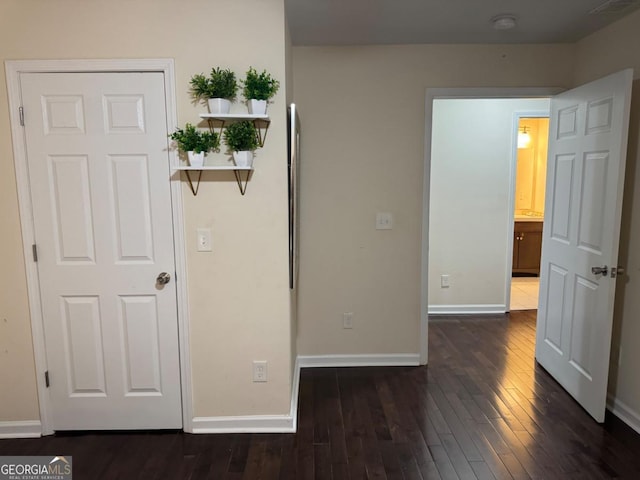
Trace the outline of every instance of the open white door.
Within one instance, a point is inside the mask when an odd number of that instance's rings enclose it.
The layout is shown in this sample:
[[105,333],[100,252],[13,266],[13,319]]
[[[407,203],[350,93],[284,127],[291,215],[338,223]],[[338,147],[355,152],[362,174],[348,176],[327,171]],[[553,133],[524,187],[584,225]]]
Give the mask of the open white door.
[[552,99],[546,198],[536,348],[536,359],[598,422],[604,421],[605,412],[620,227],[633,70],[626,70],[560,94]]

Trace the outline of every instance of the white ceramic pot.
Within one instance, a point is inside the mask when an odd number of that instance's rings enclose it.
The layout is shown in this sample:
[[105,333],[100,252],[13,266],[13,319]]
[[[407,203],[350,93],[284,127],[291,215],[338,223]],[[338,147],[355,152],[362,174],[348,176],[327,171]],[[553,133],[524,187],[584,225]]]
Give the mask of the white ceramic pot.
[[236,166],[241,167],[252,167],[254,155],[254,151],[234,151],[233,156]]
[[204,159],[205,153],[203,152],[197,153],[193,151],[188,151],[187,153],[188,157],[189,165],[193,167],[202,167],[204,164]]
[[248,102],[248,110],[249,114],[260,115],[265,115],[267,108],[267,100],[261,100],[249,99]]
[[230,110],[231,103],[229,100],[221,98],[209,98],[207,104],[208,102],[209,113],[214,114],[228,114]]

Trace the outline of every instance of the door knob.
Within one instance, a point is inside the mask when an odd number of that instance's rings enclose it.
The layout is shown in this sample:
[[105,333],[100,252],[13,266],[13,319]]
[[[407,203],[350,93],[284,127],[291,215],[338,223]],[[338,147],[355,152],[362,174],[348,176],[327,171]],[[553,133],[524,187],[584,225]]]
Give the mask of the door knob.
[[171,279],[171,275],[170,274],[166,272],[161,272],[156,279],[157,284],[160,285],[164,285],[169,283]]
[[615,278],[618,276],[624,275],[625,271],[625,270],[623,267],[619,266],[617,267],[613,267],[611,270],[611,278]]
[[602,267],[592,267],[592,269],[591,270],[594,275],[601,275],[606,276],[608,273],[608,268],[606,265]]

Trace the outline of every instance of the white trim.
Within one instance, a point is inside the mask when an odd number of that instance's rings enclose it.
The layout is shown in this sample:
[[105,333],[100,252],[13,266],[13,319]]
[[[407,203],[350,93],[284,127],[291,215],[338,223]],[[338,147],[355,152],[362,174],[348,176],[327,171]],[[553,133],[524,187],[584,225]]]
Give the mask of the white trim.
[[0,422],[0,439],[21,438],[39,438],[42,434],[42,426],[40,421],[36,420],[30,421],[6,421]]
[[612,394],[607,394],[607,408],[615,415],[636,432],[640,434],[640,414],[627,405],[623,402],[615,398]]
[[[44,373],[47,369],[37,267],[31,258],[31,246],[35,239],[32,208],[26,160],[26,151],[23,129],[20,125],[18,108],[21,104],[20,73],[62,72],[160,72],[164,74],[167,131],[173,131],[177,125],[174,59],[102,59],[97,60],[29,60],[5,61],[10,120],[23,243],[23,250],[27,281],[38,394],[43,435],[54,434],[50,400],[44,380]],[[189,341],[189,320],[183,212],[182,201],[182,189],[179,179],[172,176],[171,183],[172,210],[176,269],[178,280],[177,287],[178,327],[181,370],[181,388],[184,431],[191,432],[192,404],[191,367]],[[170,152],[170,166],[179,165],[174,152]]]
[[[189,434],[192,430],[193,407],[192,394],[192,382],[190,334],[190,318],[188,294],[188,284],[185,229],[182,184],[180,175],[171,175],[172,220],[174,236],[174,247],[176,278],[177,309],[182,401],[183,430]],[[177,127],[177,115],[174,62],[170,60],[169,68],[165,73],[165,103],[167,111],[167,130],[172,133]],[[181,164],[174,149],[169,151],[171,165],[175,167]]]
[[430,188],[432,129],[433,101],[436,98],[433,90],[427,89],[425,101],[425,123],[424,146],[423,187],[422,212],[421,245],[421,275],[420,298],[420,321],[419,332],[420,354],[420,364],[425,366],[428,362],[428,289],[429,267],[429,232],[430,198]]
[[425,127],[424,150],[422,221],[421,256],[421,282],[420,293],[421,297],[420,338],[420,364],[428,364],[428,316],[430,308],[428,304],[429,242],[429,209],[430,187],[431,153],[433,101],[437,98],[537,98],[550,97],[560,92],[562,88],[519,87],[515,88],[500,87],[490,88],[426,88],[425,109]]
[[192,421],[192,433],[197,434],[230,433],[295,433],[296,429],[292,415],[256,415],[254,416],[236,416],[214,417],[195,417]]
[[420,365],[420,354],[365,354],[363,355],[320,355],[298,356],[298,362],[301,368],[324,367],[357,367],[380,366],[416,366]]
[[432,99],[464,99],[462,98],[475,99],[491,98],[500,99],[535,98],[547,98],[558,94],[565,90],[565,88],[559,87],[473,87],[449,88],[446,87],[442,88],[427,88],[427,97]]
[[430,315],[471,315],[475,314],[479,315],[492,314],[504,314],[507,310],[504,304],[481,304],[477,305],[430,305],[428,311]]
[[292,421],[292,426],[294,433],[297,429],[298,406],[299,398],[300,372],[301,370],[299,357],[296,358],[292,380],[291,400],[290,409],[290,414]]

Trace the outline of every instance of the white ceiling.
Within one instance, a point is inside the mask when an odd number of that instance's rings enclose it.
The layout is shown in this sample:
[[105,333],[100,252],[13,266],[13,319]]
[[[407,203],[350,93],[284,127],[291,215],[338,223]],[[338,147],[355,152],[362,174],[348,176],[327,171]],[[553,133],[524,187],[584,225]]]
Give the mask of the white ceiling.
[[[477,43],[564,43],[574,42],[640,8],[640,0],[388,0],[285,0],[286,9],[293,45],[359,45],[382,44]],[[516,17],[517,26],[514,30],[500,31],[492,28],[491,19],[500,14],[511,14]],[[606,10],[599,13],[589,13],[601,6]]]

